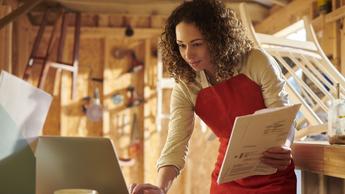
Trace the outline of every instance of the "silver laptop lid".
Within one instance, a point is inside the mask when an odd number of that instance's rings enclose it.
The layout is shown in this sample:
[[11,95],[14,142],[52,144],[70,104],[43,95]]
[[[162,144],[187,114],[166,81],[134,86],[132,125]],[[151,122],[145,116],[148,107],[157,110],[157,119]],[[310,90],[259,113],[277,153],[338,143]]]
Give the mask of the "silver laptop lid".
[[127,194],[129,193],[122,174],[114,148],[110,139],[106,138],[74,137],[40,137],[38,143],[35,155],[36,155],[36,194],[53,194],[54,190],[75,188],[92,189],[97,190],[101,194]]

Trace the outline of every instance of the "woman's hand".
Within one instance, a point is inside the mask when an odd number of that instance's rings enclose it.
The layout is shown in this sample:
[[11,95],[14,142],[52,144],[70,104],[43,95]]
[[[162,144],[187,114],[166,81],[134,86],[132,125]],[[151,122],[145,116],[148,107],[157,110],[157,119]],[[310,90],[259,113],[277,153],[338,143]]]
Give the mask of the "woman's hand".
[[166,194],[163,189],[160,188],[154,185],[150,184],[131,184],[129,188],[129,193],[132,194]]
[[291,148],[285,147],[281,146],[283,147],[273,147],[268,149],[263,153],[263,157],[261,159],[262,162],[270,166],[279,170],[283,170],[287,168],[291,163],[292,156],[291,152]]

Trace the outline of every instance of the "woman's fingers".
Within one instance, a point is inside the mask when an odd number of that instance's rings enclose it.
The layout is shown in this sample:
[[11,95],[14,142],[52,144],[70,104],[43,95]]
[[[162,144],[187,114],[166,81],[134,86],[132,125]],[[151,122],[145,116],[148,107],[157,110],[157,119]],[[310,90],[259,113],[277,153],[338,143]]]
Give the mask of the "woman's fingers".
[[131,194],[134,188],[134,187],[138,184],[135,183],[131,184],[128,188],[130,194]]
[[268,149],[264,152],[275,153],[282,153],[280,154],[287,153],[291,153],[291,148],[287,147],[272,147]]
[[271,152],[267,151],[263,153],[264,157],[266,158],[270,158],[280,160],[291,160],[292,157],[291,152],[292,151],[286,152]]
[[[130,192],[130,194],[143,194],[145,190],[155,190],[160,191],[160,188],[154,185],[150,184],[146,183],[148,184],[135,184]],[[158,193],[157,191],[156,193]]]
[[263,153],[263,157],[261,158],[262,162],[273,167],[278,169],[281,170],[285,169],[290,165],[292,157],[291,153],[291,149],[286,147],[273,147],[267,150]]
[[285,169],[290,165],[291,161],[292,160],[279,160],[267,158],[262,158],[261,161],[266,164],[273,167],[274,168],[276,168],[280,170],[284,170]]

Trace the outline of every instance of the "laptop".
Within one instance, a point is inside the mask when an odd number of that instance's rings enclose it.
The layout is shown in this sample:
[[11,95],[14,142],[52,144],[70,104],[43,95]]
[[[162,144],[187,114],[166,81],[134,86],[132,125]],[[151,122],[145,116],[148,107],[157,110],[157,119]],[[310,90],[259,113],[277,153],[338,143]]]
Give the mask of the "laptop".
[[53,194],[55,190],[64,189],[72,189],[76,188],[89,189],[94,189],[100,194],[129,194],[124,178],[122,174],[116,154],[111,140],[107,138],[75,137],[53,137],[45,136],[39,138],[35,154],[36,158],[36,194]]

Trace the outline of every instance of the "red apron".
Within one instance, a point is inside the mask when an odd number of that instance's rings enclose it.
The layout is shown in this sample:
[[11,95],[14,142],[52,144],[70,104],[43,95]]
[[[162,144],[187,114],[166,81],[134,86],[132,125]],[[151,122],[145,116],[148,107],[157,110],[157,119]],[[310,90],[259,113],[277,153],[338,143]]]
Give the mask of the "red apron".
[[227,146],[235,118],[235,117],[244,115],[251,114],[260,109],[266,108],[262,94],[261,87],[247,77],[243,74],[240,74],[230,79],[217,84],[215,86],[204,88],[198,93],[195,106],[195,112],[212,130],[219,139],[220,143],[217,160],[212,175],[212,180],[210,193],[213,194],[292,194],[296,193],[296,177],[294,171],[294,165],[293,163],[286,169],[271,175],[263,175],[253,176],[222,184],[217,183],[217,179]]

